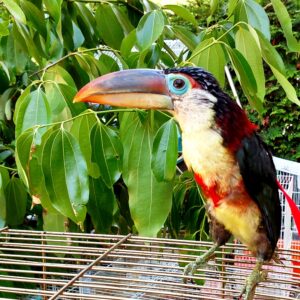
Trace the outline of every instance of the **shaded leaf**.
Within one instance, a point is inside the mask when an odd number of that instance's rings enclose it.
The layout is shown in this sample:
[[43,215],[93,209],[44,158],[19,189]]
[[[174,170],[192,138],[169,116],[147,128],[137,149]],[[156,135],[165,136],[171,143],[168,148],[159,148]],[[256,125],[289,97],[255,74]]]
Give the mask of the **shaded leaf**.
[[99,173],[106,185],[110,188],[119,178],[121,174],[122,154],[122,145],[118,136],[116,132],[108,127],[99,122],[93,127],[91,133],[92,157],[92,162],[96,163],[99,169]]
[[61,14],[61,8],[62,0],[43,0],[43,2],[47,9],[49,13],[53,18],[54,19],[56,24],[57,24],[60,22]]
[[121,123],[121,138],[124,146],[123,171],[123,177],[129,192],[129,205],[132,218],[137,229],[141,235],[150,236],[155,236],[163,225],[171,209],[173,182],[158,182],[151,170],[151,163],[152,143],[154,138],[155,132],[150,124],[148,119],[141,121],[138,114],[126,113],[123,117]]
[[92,219],[92,222],[97,233],[109,233],[112,224],[113,218],[113,212],[115,201],[115,197],[114,192],[112,188],[108,188],[104,182],[100,176],[98,179],[90,178],[90,194],[89,201],[87,205],[87,209]]
[[45,40],[47,37],[47,32],[46,25],[43,12],[39,9],[32,3],[29,1],[23,0],[19,3],[21,3],[21,7],[29,21],[31,22],[34,27],[43,37]]
[[8,171],[4,168],[0,166],[0,209],[0,228],[2,228],[5,226],[6,220],[6,201],[5,190],[10,179],[9,180],[9,175]]
[[236,49],[227,48],[228,53],[233,67],[235,71],[244,93],[247,98],[249,102],[257,111],[261,113],[263,109],[262,102],[257,96],[257,88],[256,81],[250,66],[247,61],[241,53]]
[[132,49],[136,43],[136,31],[135,29],[131,31],[122,41],[120,49],[122,56],[125,57],[129,56],[130,53]]
[[118,19],[111,6],[112,5],[106,4],[100,4],[96,12],[96,14],[97,28],[101,36],[107,45],[115,49],[120,49],[121,43],[124,37],[124,34],[123,29]]
[[152,153],[152,159],[151,164],[152,170],[155,176],[157,181],[169,181],[173,179],[175,175],[176,171],[176,166],[178,154],[178,142],[177,127],[175,121],[172,119],[163,124],[159,129],[154,137]]
[[141,19],[136,29],[137,43],[140,48],[141,51],[143,51],[150,47],[161,35],[163,31],[164,27],[164,17],[161,11],[155,10],[144,15]]
[[91,140],[91,131],[93,127],[97,122],[98,120],[95,114],[93,113],[87,114],[87,112],[84,112],[83,115],[78,117],[74,120],[70,131],[79,142],[81,150],[87,164],[89,176],[98,177],[99,173],[97,169],[95,171],[95,167],[92,163],[91,158],[92,153]]
[[58,211],[80,225],[84,221],[86,213],[86,203],[88,202],[89,192],[88,181],[87,166],[82,153],[78,142],[73,135],[68,132],[63,128],[52,130],[47,134],[44,135],[42,144],[41,165],[47,191],[52,204]]
[[27,197],[27,193],[24,186],[21,181],[21,180],[15,177],[12,177],[8,184],[7,184],[5,192],[6,198],[6,223],[10,226],[16,226],[22,224],[24,220],[24,218],[26,211]]
[[110,56],[105,54],[101,54],[101,55],[99,58],[98,65],[102,76],[103,75],[109,73],[114,72],[119,70],[119,68],[118,64],[114,58]]

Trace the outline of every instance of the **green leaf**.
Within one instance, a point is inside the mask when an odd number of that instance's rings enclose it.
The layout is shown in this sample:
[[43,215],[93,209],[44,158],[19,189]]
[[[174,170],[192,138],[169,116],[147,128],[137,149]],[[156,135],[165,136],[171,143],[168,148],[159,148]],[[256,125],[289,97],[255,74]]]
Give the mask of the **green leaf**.
[[57,24],[60,22],[61,14],[61,10],[62,0],[43,0],[43,2],[50,15],[52,16],[56,24]]
[[110,56],[105,54],[101,54],[99,58],[98,65],[102,76],[103,75],[109,73],[114,72],[119,70],[119,68],[118,64],[115,59]]
[[265,94],[265,79],[264,72],[261,55],[259,46],[257,43],[259,37],[254,38],[253,36],[256,32],[252,29],[252,33],[245,29],[241,26],[239,26],[235,37],[236,45],[236,49],[240,51],[240,52],[245,58],[249,64],[250,67],[255,78],[256,83],[257,87],[257,97],[263,102]]
[[16,2],[17,1],[11,0],[4,0],[2,1],[5,6],[15,19],[20,22],[24,24],[26,24],[26,19],[25,15],[22,10]]
[[278,19],[283,30],[284,35],[287,41],[287,44],[290,51],[299,52],[300,52],[300,42],[296,40],[295,36],[293,35],[292,22],[287,10],[286,6],[279,0],[271,0],[274,10]]
[[122,154],[122,145],[118,136],[116,132],[108,127],[99,122],[93,127],[91,133],[92,157],[92,162],[96,163],[99,169],[100,175],[107,186],[111,188],[113,185],[119,178],[121,174]]
[[3,48],[3,60],[10,71],[12,73],[18,75],[24,72],[24,69],[29,59],[28,50],[27,52],[26,45],[24,50],[24,44],[20,41],[22,41],[22,37],[20,40],[20,35],[19,33],[14,26],[12,31],[11,32],[8,36],[4,38],[2,36],[1,40],[3,44],[1,45]]
[[163,124],[159,129],[154,137],[152,153],[152,159],[151,164],[152,170],[155,176],[157,181],[170,181],[174,178],[176,171],[176,166],[178,154],[178,142],[177,127],[175,121],[171,119]]
[[270,65],[272,71],[274,75],[278,81],[281,85],[285,92],[289,100],[300,106],[300,101],[297,96],[296,90],[295,89],[289,81],[287,80],[285,75],[284,75],[279,71],[275,68],[274,68]]
[[195,18],[193,14],[186,8],[182,6],[176,5],[165,5],[164,4],[163,9],[167,9],[173,11],[177,17],[178,16],[179,16],[185,20],[189,22],[195,26],[197,27],[198,25],[198,23]]
[[21,3],[21,7],[29,21],[31,22],[33,26],[43,37],[45,40],[47,37],[47,32],[45,20],[43,12],[39,9],[32,3],[30,1],[22,0]]
[[78,142],[72,134],[68,132],[63,128],[60,128],[55,130],[50,130],[49,134],[44,134],[42,144],[41,163],[42,171],[44,176],[46,188],[53,206],[58,211],[75,222],[82,225],[86,214],[86,205],[88,201],[89,192],[87,166],[82,153]]
[[15,117],[16,133],[17,138],[23,131],[36,125],[41,125],[50,123],[51,119],[51,111],[44,92],[39,87],[38,89],[30,93],[26,96],[18,99],[16,106]]
[[126,113],[122,118],[120,131],[122,140],[124,147],[123,170],[123,178],[128,188],[129,198],[129,205],[132,218],[139,233],[146,236],[155,236],[164,224],[171,209],[173,182],[158,182],[152,172],[151,167],[152,142],[154,138],[155,132],[148,118],[142,122],[138,114]]
[[121,43],[124,37],[124,34],[123,29],[116,15],[111,6],[112,5],[106,4],[99,4],[98,9],[97,7],[96,14],[97,28],[101,36],[107,45],[115,49],[120,49]]
[[87,164],[88,170],[89,175],[95,178],[99,176],[99,172],[97,172],[97,168],[95,171],[95,167],[92,163],[91,158],[92,153],[91,140],[91,131],[93,127],[97,122],[97,118],[95,114],[93,113],[88,114],[88,111],[83,113],[83,115],[78,117],[74,120],[70,131],[74,136],[80,143],[80,147],[83,155]]
[[219,4],[219,0],[210,0],[210,16],[211,16],[215,13],[217,9]]
[[16,226],[22,224],[24,220],[24,218],[26,211],[27,197],[27,193],[24,186],[21,181],[21,180],[15,177],[12,177],[12,178],[7,185],[5,192],[6,198],[6,223],[10,226]]
[[136,37],[136,30],[134,29],[124,38],[121,44],[120,50],[122,55],[124,58],[129,56],[132,49],[136,43],[137,42]]
[[71,75],[62,67],[58,65],[55,65],[47,70],[45,73],[44,77],[44,81],[52,81],[58,84],[63,84],[67,85],[71,87],[75,90],[77,89],[76,85]]
[[0,166],[0,209],[0,228],[2,228],[5,226],[6,220],[6,200],[5,191],[6,187],[9,182],[9,175],[8,171],[4,168]]
[[116,5],[112,4],[111,3],[111,7],[124,31],[125,35],[128,35],[134,28],[129,19],[127,15],[124,10],[120,9],[122,8]]
[[0,38],[1,36],[5,36],[9,35],[9,21],[3,21],[3,19],[0,23]]
[[60,89],[58,84],[53,82],[47,82],[44,84],[45,92],[51,111],[52,116],[52,121],[55,122],[64,121],[62,120],[68,119],[72,117],[72,115],[69,108],[68,107],[68,102],[65,98]]
[[249,64],[242,54],[236,49],[227,48],[227,51],[235,71],[244,93],[248,100],[251,105],[260,113],[262,112],[263,108],[261,100],[257,96],[257,86],[256,81],[251,68]]
[[186,28],[181,26],[173,26],[172,29],[176,37],[189,48],[189,50],[193,51],[200,42],[200,40],[198,36],[197,36]]
[[262,56],[266,63],[276,69],[283,74],[285,74],[285,66],[281,57],[276,50],[266,38],[258,31],[256,31],[257,34],[259,38],[259,40],[261,51]]
[[90,194],[89,201],[87,207],[88,212],[91,216],[92,222],[97,233],[109,233],[112,224],[113,218],[113,212],[115,201],[115,197],[114,192],[112,188],[108,188],[104,182],[100,176],[98,179],[90,178]]
[[226,63],[226,59],[225,54],[223,48],[219,43],[215,42],[214,38],[210,38],[203,41],[198,45],[192,53],[190,61],[196,65],[202,67],[212,73],[216,78],[219,82],[222,87],[225,83],[225,73],[224,68]]
[[163,31],[164,27],[164,17],[161,11],[155,10],[144,15],[141,19],[136,29],[137,43],[140,48],[141,52],[149,48],[161,35]]
[[242,21],[247,23],[251,25],[253,27],[258,30],[259,30],[269,41],[271,36],[270,33],[270,27],[269,20],[268,16],[262,6],[261,6],[254,0],[239,0],[237,4],[234,12],[235,18],[235,23]]

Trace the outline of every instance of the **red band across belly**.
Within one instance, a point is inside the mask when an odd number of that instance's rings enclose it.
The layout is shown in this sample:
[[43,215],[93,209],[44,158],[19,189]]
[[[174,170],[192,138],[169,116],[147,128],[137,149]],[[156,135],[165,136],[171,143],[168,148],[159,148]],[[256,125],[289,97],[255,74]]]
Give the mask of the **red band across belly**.
[[220,201],[223,197],[217,193],[216,189],[216,185],[208,186],[204,183],[203,179],[200,175],[195,173],[194,176],[195,179],[199,186],[200,186],[203,193],[205,197],[210,199],[212,200],[215,207],[217,207]]

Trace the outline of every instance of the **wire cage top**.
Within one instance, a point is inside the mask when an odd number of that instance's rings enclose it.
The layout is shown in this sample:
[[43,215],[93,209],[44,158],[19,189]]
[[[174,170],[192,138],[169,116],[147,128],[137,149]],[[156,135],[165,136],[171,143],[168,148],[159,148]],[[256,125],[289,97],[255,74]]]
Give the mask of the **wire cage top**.
[[[1,230],[0,237],[0,299],[134,299],[234,299],[239,295],[246,277],[250,273],[255,261],[241,244],[229,244],[223,247],[217,252],[215,257],[205,268],[201,269],[192,277],[193,281],[187,284],[183,283],[183,268],[185,264],[192,261],[209,247],[212,243],[181,240],[146,238],[129,235],[125,236],[70,233],[46,232],[14,230],[6,228]],[[268,273],[267,281],[260,284],[256,291],[256,299],[300,299],[300,250],[293,249],[289,250],[278,249],[279,263],[272,262],[264,266]]]

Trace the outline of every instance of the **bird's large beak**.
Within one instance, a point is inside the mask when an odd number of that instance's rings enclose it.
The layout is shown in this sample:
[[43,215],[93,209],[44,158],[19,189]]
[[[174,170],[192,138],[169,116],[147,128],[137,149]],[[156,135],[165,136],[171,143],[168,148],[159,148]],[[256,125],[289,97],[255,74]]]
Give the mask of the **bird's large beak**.
[[172,110],[173,106],[167,85],[166,79],[164,74],[161,70],[141,69],[134,69],[132,70],[127,70],[111,73],[100,77],[92,81],[83,87],[76,95],[73,102],[91,102],[110,105],[112,106],[129,107],[145,109],[151,109]]

